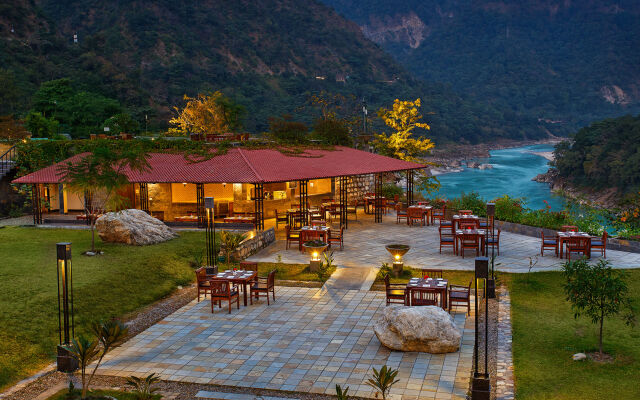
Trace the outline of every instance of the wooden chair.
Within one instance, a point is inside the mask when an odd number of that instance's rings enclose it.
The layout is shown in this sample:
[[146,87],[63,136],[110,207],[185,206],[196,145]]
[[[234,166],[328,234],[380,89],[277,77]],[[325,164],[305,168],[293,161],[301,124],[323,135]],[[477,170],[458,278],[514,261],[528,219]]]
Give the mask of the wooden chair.
[[312,220],[311,222],[311,226],[326,226],[327,224],[328,223],[324,220]]
[[313,225],[314,220],[315,221],[325,221],[322,213],[318,211],[313,211],[311,212],[310,213],[310,220]]
[[390,278],[388,274],[384,278],[385,285],[386,299],[386,304],[387,306],[391,303],[407,304],[406,284],[394,284],[390,283]]
[[566,250],[567,256],[569,261],[571,261],[571,253],[581,253],[585,257],[589,257],[590,253],[590,238],[577,236],[575,237],[570,237],[566,244]]
[[591,242],[590,249],[592,250],[597,249],[595,250],[600,250],[601,254],[605,259],[606,257],[606,251],[607,239],[608,235],[607,231],[604,231],[602,236],[601,239],[592,239]]
[[211,291],[211,312],[213,313],[214,309],[214,305],[216,301],[221,309],[221,303],[223,300],[228,302],[228,307],[229,315],[231,312],[231,307],[233,302],[237,302],[237,307],[239,310],[239,292],[237,286],[231,286],[230,281],[223,279],[210,279]]
[[286,214],[287,213],[281,214],[279,214],[277,208],[275,211],[276,226],[276,230],[279,226],[279,223],[284,223],[286,226],[288,222],[288,218]]
[[351,202],[351,205],[348,205],[347,208],[347,214],[354,214],[355,218],[353,219],[357,220],[357,209],[358,205],[359,205],[357,200],[355,200]]
[[288,249],[291,242],[300,244],[299,243],[300,239],[300,235],[299,231],[295,231],[291,229],[289,225],[285,225],[286,241],[286,249]]
[[427,277],[434,278],[443,278],[443,270],[441,269],[421,269],[423,279],[426,279]]
[[496,236],[492,238],[490,234],[488,235],[486,239],[488,248],[489,247],[495,247],[497,250],[497,255],[499,256],[500,255],[499,251],[500,243],[500,235],[501,231],[499,228]]
[[408,221],[411,226],[413,226],[414,222],[418,222],[420,224],[424,225],[423,211],[421,209],[413,208],[408,208],[407,211],[407,215]]
[[410,296],[409,294],[410,299],[408,304],[412,306],[433,306],[437,305],[438,301],[438,295],[435,291],[417,290],[410,290]]
[[267,303],[270,306],[269,298],[269,294],[271,291],[273,298],[274,303],[275,301],[275,278],[276,270],[272,270],[267,277],[258,277],[254,283],[250,288],[250,304],[252,304],[253,297],[255,296],[256,300],[259,300],[260,294],[266,295]]
[[403,205],[400,203],[396,203],[395,207],[397,219],[396,223],[400,223],[403,220],[408,221],[407,210],[403,210],[402,207]]
[[460,250],[464,259],[464,249],[475,249],[476,253],[476,256],[479,256],[479,236],[475,234],[471,234],[463,233],[464,234],[458,235],[460,243]]
[[198,303],[200,300],[200,294],[204,294],[205,299],[207,294],[207,293],[211,293],[211,286],[209,281],[210,277],[207,275],[205,267],[201,267],[195,270],[196,276],[197,285],[197,289]]
[[446,227],[439,226],[440,246],[440,254],[442,251],[442,247],[445,246],[451,246],[453,249],[455,254],[455,243],[454,236],[450,233],[445,233]]
[[334,235],[331,230],[329,233],[328,241],[330,245],[334,243],[339,244],[342,251],[343,247],[344,229],[344,226],[341,226],[339,235]]
[[258,272],[258,263],[254,261],[248,261],[244,260],[246,261],[241,261],[239,265],[241,270],[242,269],[249,271]]
[[472,215],[473,213],[473,211],[471,210],[458,210],[459,215],[463,216],[468,215]]
[[543,256],[544,249],[554,249],[556,257],[559,255],[559,242],[557,237],[553,237],[553,239],[548,238],[545,238],[544,231],[541,231],[541,256]]
[[478,224],[476,222],[468,221],[463,221],[458,224],[459,225],[459,229],[464,229],[462,230],[469,229],[476,229],[478,228]]
[[562,231],[565,232],[578,232],[579,230],[577,226],[563,225],[561,228]]
[[467,304],[467,315],[471,314],[470,313],[470,297],[472,281],[471,280],[468,286],[456,285],[450,284],[448,288],[449,292],[448,296],[449,302],[449,312],[451,312],[454,304]]
[[435,209],[435,207],[432,211],[432,224],[433,222],[434,224],[437,219],[441,224],[444,219],[445,221],[445,215],[446,207],[444,204],[441,209]]

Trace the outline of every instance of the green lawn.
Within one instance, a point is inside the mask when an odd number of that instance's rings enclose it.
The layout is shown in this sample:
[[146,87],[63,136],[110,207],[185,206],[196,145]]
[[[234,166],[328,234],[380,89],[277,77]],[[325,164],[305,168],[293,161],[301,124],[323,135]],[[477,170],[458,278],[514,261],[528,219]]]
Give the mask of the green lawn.
[[[508,284],[511,298],[513,331],[513,352],[515,367],[517,399],[560,399],[564,400],[617,399],[640,399],[640,329],[627,327],[620,319],[605,320],[604,331],[604,350],[615,357],[615,362],[608,364],[600,364],[590,361],[574,362],[570,357],[575,353],[597,351],[597,328],[586,318],[574,319],[569,303],[565,299],[562,288],[564,278],[561,272],[532,273],[531,282],[522,274],[501,275],[502,280]],[[640,306],[640,270],[629,270],[630,291],[633,295],[636,307]]]
[[[262,262],[258,264],[258,271],[260,276],[267,276],[269,272],[275,269],[276,271],[276,281],[280,280],[301,281],[309,281],[321,283],[325,281],[320,279],[316,273],[309,271],[309,264],[292,264],[272,263]],[[335,270],[335,266],[328,271],[327,276],[331,275]]]

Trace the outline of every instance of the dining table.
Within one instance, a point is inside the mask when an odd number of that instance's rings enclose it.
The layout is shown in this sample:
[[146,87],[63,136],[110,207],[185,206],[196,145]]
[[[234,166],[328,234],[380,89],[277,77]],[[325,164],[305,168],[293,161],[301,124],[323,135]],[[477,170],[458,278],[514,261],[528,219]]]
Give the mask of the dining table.
[[215,275],[211,276],[211,279],[222,279],[227,280],[234,284],[242,285],[243,291],[243,296],[244,306],[247,306],[248,302],[248,286],[256,279],[257,275],[257,271],[243,270],[226,270]]
[[479,242],[480,248],[482,255],[485,255],[485,241],[487,230],[483,229],[455,229],[455,250],[457,254],[458,248],[458,241],[461,240],[463,234],[479,236]]
[[255,217],[251,216],[229,216],[231,217],[226,217],[223,219],[224,223],[240,223],[255,224]]
[[[559,252],[561,260],[563,258],[564,250],[567,242],[572,238],[579,237],[588,239],[589,245],[589,249],[590,247],[592,236],[587,233],[583,232],[567,231],[560,231],[556,233],[558,240]],[[590,259],[590,250],[586,256]]]
[[477,226],[479,226],[479,222],[480,220],[478,216],[474,215],[453,215],[452,218],[453,229],[455,229],[459,228],[460,224],[463,223],[473,223]]
[[330,232],[330,228],[326,226],[304,226],[300,229],[299,238],[299,250],[302,251],[302,244],[308,241],[322,238],[324,243],[328,243],[328,240]]
[[[447,295],[448,281],[442,278],[411,278],[407,284],[406,291],[407,290],[409,306],[413,306],[428,305],[427,301],[421,301],[422,298],[426,299],[428,297],[422,295],[414,296],[414,292],[429,294],[434,293],[440,297],[440,307],[446,310],[447,302]],[[418,297],[417,299],[413,297]]]

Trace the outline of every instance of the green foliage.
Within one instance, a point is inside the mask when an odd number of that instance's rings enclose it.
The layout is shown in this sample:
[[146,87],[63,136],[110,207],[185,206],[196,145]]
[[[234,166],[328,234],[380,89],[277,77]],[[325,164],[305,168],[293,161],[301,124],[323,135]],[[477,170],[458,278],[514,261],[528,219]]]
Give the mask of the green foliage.
[[338,400],[347,400],[349,396],[348,395],[349,388],[347,385],[343,390],[342,387],[338,384],[336,384],[336,396]]
[[397,194],[400,198],[402,196],[404,192],[402,188],[395,184],[391,183],[386,183],[382,185],[381,189],[381,193],[383,197],[390,199],[393,199]]
[[520,222],[522,215],[524,207],[524,200],[520,198],[513,198],[507,195],[505,195],[499,198],[494,199],[495,209],[495,214],[497,219],[500,220],[512,222]]
[[316,272],[319,280],[323,282],[327,280],[335,268],[333,251],[329,252],[331,253],[325,251],[323,254],[324,261],[320,263]]
[[291,115],[284,115],[280,118],[269,118],[269,134],[271,138],[279,142],[292,143],[301,143],[306,141],[308,129],[304,123],[293,121]]
[[379,369],[373,368],[373,378],[369,378],[366,383],[373,388],[377,390],[381,395],[383,400],[386,400],[387,396],[393,385],[399,381],[395,379],[399,371],[388,367],[385,365]]
[[78,361],[81,373],[82,388],[82,398],[85,398],[89,383],[87,381],[86,370],[90,363],[94,361],[98,356],[100,352],[99,346],[99,342],[97,339],[91,340],[81,335],[80,337],[71,339],[71,343],[67,348],[73,357],[75,357]]
[[106,120],[103,125],[110,128],[109,133],[112,134],[126,133],[133,134],[138,133],[140,129],[139,123],[132,118],[130,114],[126,113],[120,113],[115,115],[114,115]]
[[570,302],[576,319],[583,314],[590,318],[593,324],[599,324],[599,353],[603,353],[602,343],[604,318],[615,316],[626,310],[623,318],[628,325],[633,324],[635,319],[634,311],[630,299],[626,276],[623,271],[614,270],[607,261],[601,259],[595,264],[589,264],[586,259],[575,261],[563,264],[563,272],[567,281],[564,286],[566,300]]
[[448,202],[447,207],[455,212],[458,210],[472,210],[474,215],[485,216],[486,214],[486,200],[482,199],[477,192],[471,192],[469,193],[462,193],[460,197],[452,199]]
[[59,122],[52,118],[47,118],[43,116],[40,112],[33,111],[26,115],[25,126],[34,138],[51,138],[55,137],[58,133],[59,129]]
[[600,121],[579,130],[573,137],[573,142],[562,142],[556,145],[554,165],[560,176],[568,179],[575,184],[597,189],[610,188],[616,188],[623,194],[634,192],[640,187],[640,134],[640,115],[634,117],[628,116]]
[[352,140],[347,123],[343,120],[329,118],[331,119],[315,119],[313,126],[313,137],[327,144],[334,145],[350,146],[352,144]]
[[152,400],[154,397],[154,393],[158,391],[158,389],[152,386],[161,380],[156,373],[152,373],[142,378],[134,376],[130,376],[127,380],[127,384],[133,388],[132,392],[136,395],[136,400]]
[[220,231],[220,238],[222,243],[222,247],[225,253],[227,263],[232,263],[232,253],[237,250],[241,243],[246,239],[247,235],[244,233],[240,233],[228,231]]

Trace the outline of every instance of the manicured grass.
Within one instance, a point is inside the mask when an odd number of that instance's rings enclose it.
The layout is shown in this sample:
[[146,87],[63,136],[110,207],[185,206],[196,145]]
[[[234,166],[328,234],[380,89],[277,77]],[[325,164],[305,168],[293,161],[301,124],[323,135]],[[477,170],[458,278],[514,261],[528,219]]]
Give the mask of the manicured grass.
[[182,232],[179,238],[157,245],[136,247],[102,243],[97,238],[97,246],[105,252],[103,256],[89,257],[80,254],[90,248],[90,232],[85,230],[45,229],[18,227],[0,228],[0,277],[0,355],[0,388],[4,388],[49,363],[53,360],[58,340],[58,329],[55,243],[66,241],[72,242],[74,298],[76,334],[86,334],[92,321],[119,316],[153,302],[169,294],[179,285],[187,285],[196,278],[189,263],[194,252],[201,251],[204,244],[203,234],[198,232]]
[[[579,400],[602,399],[640,399],[640,329],[627,327],[620,319],[606,319],[604,326],[604,350],[615,357],[615,362],[608,364],[601,364],[591,361],[574,362],[571,358],[574,353],[597,351],[597,328],[588,318],[582,317],[575,320],[562,289],[564,278],[561,272],[541,272],[531,274],[530,281],[525,274],[500,274],[501,280],[509,285],[511,299],[513,331],[513,351],[515,370],[517,399]],[[640,270],[629,270],[629,286],[636,305],[640,307]]]
[[[321,280],[315,272],[309,272],[309,264],[294,264],[272,263],[263,262],[258,264],[258,271],[260,276],[267,276],[269,272],[275,269],[276,271],[276,280],[308,281],[317,282],[324,282],[326,280]],[[327,277],[335,271],[335,266],[327,272]]]

